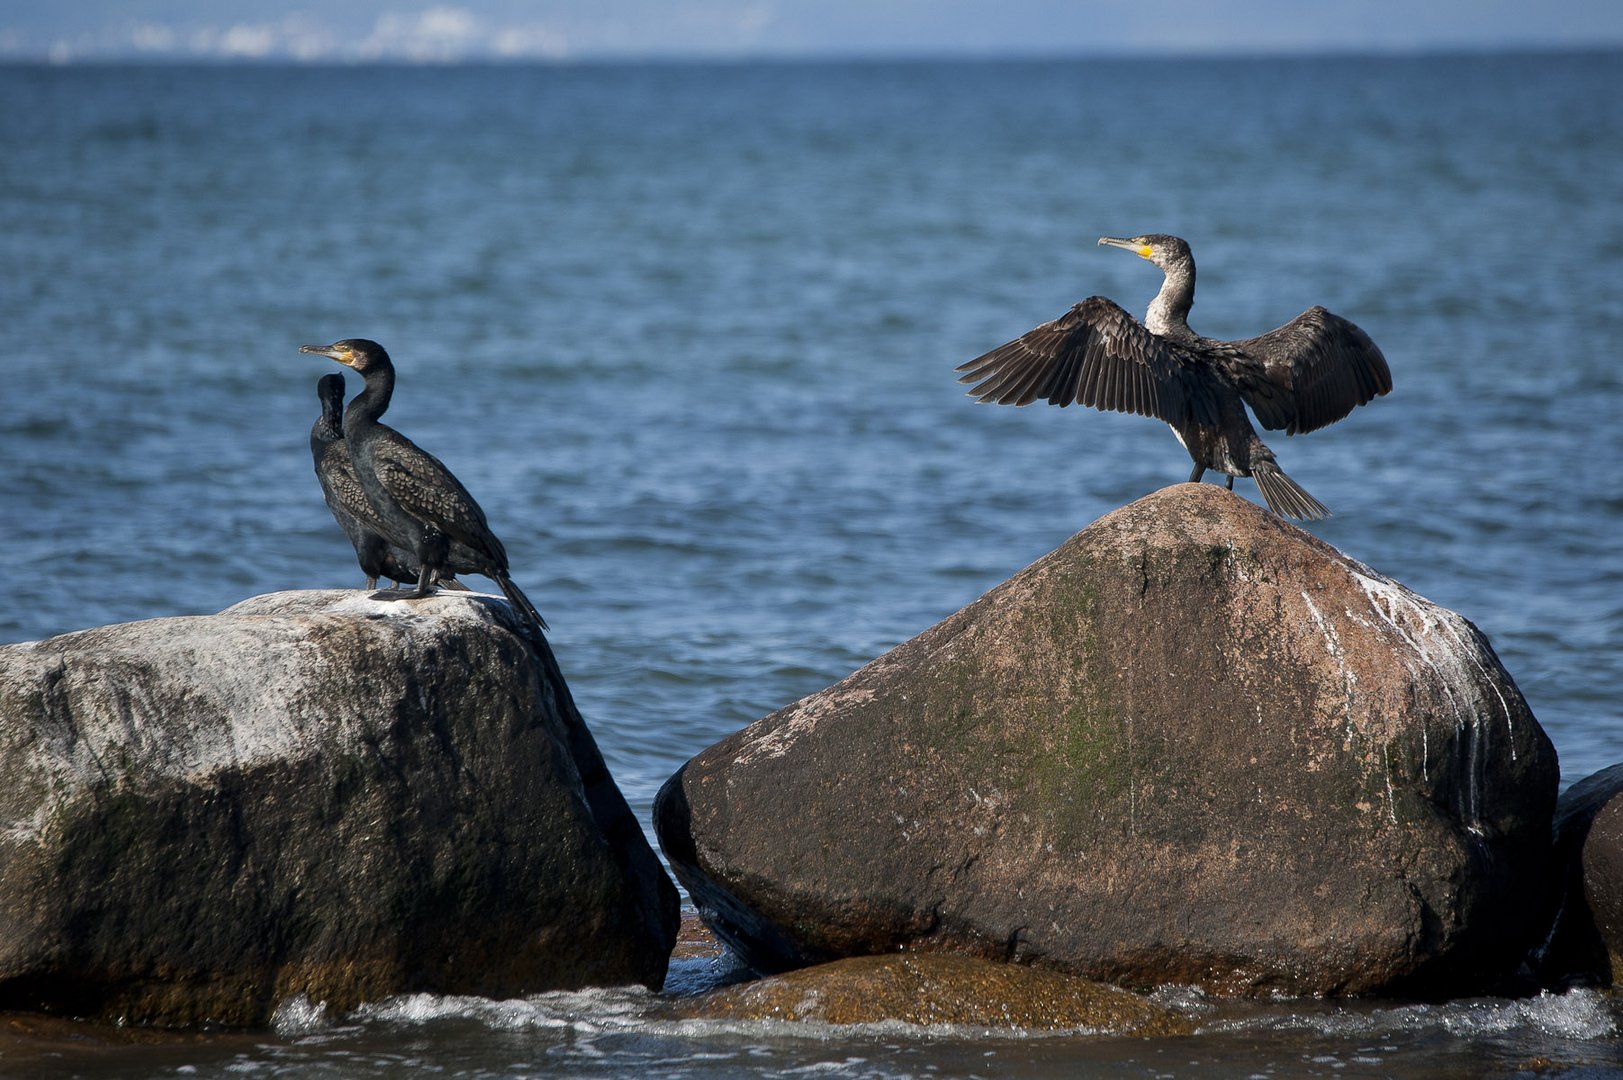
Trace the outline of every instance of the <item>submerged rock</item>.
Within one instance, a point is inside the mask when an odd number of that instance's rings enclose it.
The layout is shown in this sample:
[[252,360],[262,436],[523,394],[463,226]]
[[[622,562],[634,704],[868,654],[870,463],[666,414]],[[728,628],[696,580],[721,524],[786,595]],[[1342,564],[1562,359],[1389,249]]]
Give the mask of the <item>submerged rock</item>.
[[106,627],[0,648],[0,1006],[171,1024],[263,1025],[279,1000],[303,995],[340,1013],[361,1001],[414,990],[499,996],[589,985],[660,984],[677,927],[677,895],[611,778],[545,642],[530,640],[501,601],[464,592],[405,602],[378,602],[348,591],[279,593],[255,598],[215,616],[160,619]]
[[895,1021],[916,1025],[953,1025],[1030,1030],[1081,1030],[1102,1034],[1168,1035],[1189,1033],[1194,1025],[1187,1018],[1123,989],[1062,974],[948,954],[904,953],[844,959],[727,988],[679,1002],[672,1011],[683,1019],[777,1020],[839,1024],[870,1024]]
[[1541,928],[1557,770],[1553,749],[1484,637],[1469,623],[1215,485],[1175,485],[1110,514],[976,602],[828,689],[784,708],[702,752],[664,785],[654,811],[662,847],[707,922],[749,963],[763,972],[912,946],[1028,963],[1129,985],[1192,983],[1217,992],[1345,993],[1483,991],[1484,982],[1513,970]]

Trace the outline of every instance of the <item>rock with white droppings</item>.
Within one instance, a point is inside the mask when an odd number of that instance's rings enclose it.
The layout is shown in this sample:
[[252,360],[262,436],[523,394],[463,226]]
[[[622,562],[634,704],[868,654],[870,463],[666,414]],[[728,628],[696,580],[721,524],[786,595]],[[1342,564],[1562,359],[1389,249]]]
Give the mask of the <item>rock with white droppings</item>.
[[655,820],[670,863],[715,931],[761,971],[910,946],[1030,963],[1126,984],[1194,983],[1221,993],[1477,992],[1514,970],[1540,932],[1547,905],[1549,831],[1558,780],[1554,751],[1488,643],[1472,624],[1215,485],[1176,485],[1107,516],[976,602],[827,690],[789,706],[700,753],[664,786]]
[[113,625],[0,649],[0,1007],[175,1024],[263,1025],[281,1000],[305,999],[339,1015],[358,1002],[416,990],[494,995],[637,982],[659,986],[676,928],[678,897],[599,756],[546,642],[531,638],[501,599],[460,592],[390,603],[336,590],[259,596],[218,614]]

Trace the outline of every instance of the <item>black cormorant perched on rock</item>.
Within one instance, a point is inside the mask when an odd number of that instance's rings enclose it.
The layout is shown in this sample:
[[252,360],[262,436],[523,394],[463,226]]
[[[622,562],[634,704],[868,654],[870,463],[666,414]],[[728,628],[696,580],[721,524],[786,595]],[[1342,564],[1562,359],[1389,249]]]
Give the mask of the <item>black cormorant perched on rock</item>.
[[[366,579],[365,588],[375,590],[379,577],[386,577],[401,585],[418,583],[418,566],[412,554],[383,537],[384,526],[367,499],[356,474],[342,430],[344,379],[337,373],[322,376],[317,385],[322,412],[310,431],[310,443],[314,467],[329,510],[351,543]],[[442,574],[436,585],[463,592],[467,588],[453,578]]]
[[1174,235],[1154,234],[1129,238],[1100,237],[1099,243],[1132,251],[1162,269],[1165,279],[1142,324],[1108,298],[1093,296],[1075,305],[1069,312],[957,368],[979,402],[1021,405],[1040,399],[1062,406],[1075,403],[1158,418],[1168,423],[1195,461],[1190,480],[1197,483],[1207,469],[1234,476],[1252,476],[1273,513],[1303,519],[1320,519],[1330,512],[1278,468],[1272,451],[1259,439],[1244,410],[1248,403],[1264,427],[1296,434],[1324,427],[1392,388],[1390,373],[1381,351],[1360,328],[1316,305],[1277,329],[1250,340],[1222,341],[1197,336],[1186,324],[1194,293],[1195,265],[1187,243]]
[[368,502],[382,525],[381,534],[412,554],[420,569],[415,597],[428,595],[443,577],[453,574],[477,573],[495,580],[518,613],[543,631],[548,627],[535,607],[510,579],[506,551],[489,527],[481,507],[443,463],[379,420],[390,404],[395,380],[393,364],[383,346],[366,339],[345,339],[328,346],[306,345],[299,351],[326,356],[355,370],[364,379],[364,388],[349,404],[343,416],[343,433],[356,474]]
[[366,589],[376,589],[378,577],[386,577],[398,583],[418,584],[418,567],[408,552],[390,544],[382,534],[384,526],[372,509],[354,469],[342,428],[344,381],[340,374],[323,375],[318,383],[318,394],[323,411],[311,429],[310,446],[316,475],[320,483],[327,506],[354,548],[360,566],[366,576]]

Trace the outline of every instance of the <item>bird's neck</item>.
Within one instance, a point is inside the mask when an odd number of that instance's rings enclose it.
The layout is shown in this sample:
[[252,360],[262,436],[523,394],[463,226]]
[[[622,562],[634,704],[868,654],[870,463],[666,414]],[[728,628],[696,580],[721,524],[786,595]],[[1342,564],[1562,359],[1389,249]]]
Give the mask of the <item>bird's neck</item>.
[[319,444],[324,445],[338,440],[343,437],[342,432],[341,421],[336,417],[325,415],[316,422],[311,431],[311,440],[313,445]]
[[347,406],[344,417],[344,429],[347,434],[358,425],[376,423],[388,408],[392,394],[394,379],[393,371],[387,368],[369,370],[364,376],[364,388]]
[[1192,305],[1195,280],[1194,266],[1175,265],[1164,271],[1165,277],[1160,290],[1149,306],[1145,320],[1145,327],[1157,335],[1181,339],[1194,337],[1186,321]]

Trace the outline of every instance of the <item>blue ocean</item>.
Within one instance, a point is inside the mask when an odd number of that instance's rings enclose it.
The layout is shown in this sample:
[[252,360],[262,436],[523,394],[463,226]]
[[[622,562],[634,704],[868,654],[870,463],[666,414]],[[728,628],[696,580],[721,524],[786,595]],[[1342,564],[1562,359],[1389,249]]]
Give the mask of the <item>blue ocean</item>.
[[[975,405],[952,369],[1097,293],[1141,314],[1161,282],[1156,269],[1095,239],[1165,231],[1188,239],[1201,271],[1191,326],[1213,338],[1249,338],[1318,303],[1362,326],[1386,353],[1396,388],[1330,429],[1269,440],[1285,470],[1334,512],[1314,534],[1480,626],[1558,748],[1565,784],[1623,759],[1623,53],[1464,56],[416,67],[0,67],[0,545],[10,566],[0,641],[25,641],[110,622],[216,611],[264,591],[361,586],[354,556],[324,507],[307,448],[319,377],[337,368],[297,347],[358,336],[385,343],[400,375],[388,421],[449,464],[487,510],[621,788],[643,819],[662,781],[706,745],[847,673],[973,600],[1108,511],[1189,475],[1189,459],[1163,424],[1123,414]],[[1623,1072],[1623,1012],[1594,992],[1436,1004],[1285,1002],[1216,1007],[1197,1036],[1149,1041],[960,1030],[654,1021],[642,991],[611,990],[510,1001],[424,997],[379,1002],[347,1017],[290,1009],[274,1033],[116,1038],[104,1032],[0,1036],[0,1075],[110,1077],[862,1077],[1597,1076]],[[674,968],[686,988],[721,977],[707,961]]]

